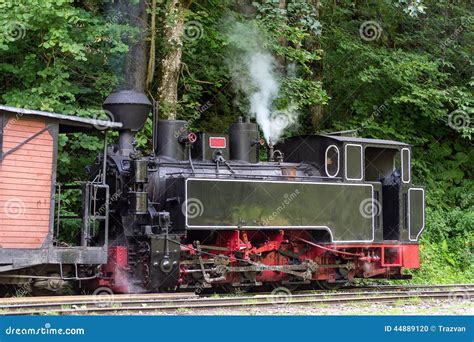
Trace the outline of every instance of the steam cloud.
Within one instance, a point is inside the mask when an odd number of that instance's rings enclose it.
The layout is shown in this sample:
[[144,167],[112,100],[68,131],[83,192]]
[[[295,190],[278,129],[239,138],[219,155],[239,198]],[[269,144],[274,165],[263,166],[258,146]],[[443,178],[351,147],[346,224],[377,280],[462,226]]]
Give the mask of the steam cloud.
[[[249,112],[257,121],[267,142],[276,142],[281,138],[284,130],[296,122],[298,114],[295,105],[291,104],[284,109],[276,109],[275,102],[279,96],[282,80],[281,67],[272,54],[265,49],[266,41],[258,28],[250,22],[244,24],[231,17],[225,19],[226,35],[230,44],[231,52],[226,61],[231,71],[234,87],[244,96],[247,103]],[[289,74],[294,73],[294,65],[289,65]]]

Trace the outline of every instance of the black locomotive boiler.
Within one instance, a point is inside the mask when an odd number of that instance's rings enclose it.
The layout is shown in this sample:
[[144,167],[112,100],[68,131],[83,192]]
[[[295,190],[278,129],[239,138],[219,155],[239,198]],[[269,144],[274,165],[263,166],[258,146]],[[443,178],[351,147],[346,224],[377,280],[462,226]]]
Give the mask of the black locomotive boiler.
[[[3,145],[0,171],[16,161],[15,152],[38,150],[42,143],[52,143],[52,149],[40,149],[46,157],[51,151],[49,182],[44,182],[49,197],[35,188],[35,199],[31,200],[25,192],[15,192],[15,186],[8,184],[10,178],[2,178],[0,204],[3,211],[0,217],[0,283],[18,285],[29,281],[37,288],[57,290],[72,282],[89,289],[107,288],[120,293],[165,291],[188,288],[223,287],[227,289],[250,288],[261,285],[290,286],[314,283],[323,288],[335,288],[356,278],[409,278],[403,270],[419,267],[418,239],[424,228],[424,189],[412,185],[410,169],[411,147],[401,142],[347,136],[342,133],[299,136],[287,139],[275,146],[263,144],[256,124],[241,119],[230,126],[228,134],[198,133],[188,132],[187,122],[178,120],[154,120],[153,153],[147,156],[136,149],[133,135],[144,126],[152,105],[143,94],[130,91],[120,91],[109,95],[103,107],[114,116],[112,123],[1,106],[3,120],[2,140],[8,140],[12,132],[23,131],[21,124],[29,121],[38,132],[24,136],[23,146],[18,139]],[[56,184],[57,134],[100,129],[106,138],[108,130],[119,130],[119,144],[104,143],[104,151],[88,169],[90,179],[79,184],[82,192],[81,229],[79,246],[66,246],[55,238],[61,226],[60,191],[71,186]],[[27,232],[40,239],[36,244],[19,237],[7,239],[2,234],[34,223],[38,203],[50,203],[41,213],[45,218],[41,230],[31,228]],[[11,203],[20,198],[19,215],[11,215]],[[268,161],[260,161],[261,149],[267,149]]]

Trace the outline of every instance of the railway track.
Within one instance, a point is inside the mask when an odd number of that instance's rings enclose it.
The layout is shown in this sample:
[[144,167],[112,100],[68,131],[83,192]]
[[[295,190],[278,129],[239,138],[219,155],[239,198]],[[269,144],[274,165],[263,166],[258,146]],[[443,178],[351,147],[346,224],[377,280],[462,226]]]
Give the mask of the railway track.
[[0,315],[34,315],[55,314],[70,315],[98,313],[103,314],[142,313],[162,313],[183,310],[206,310],[224,308],[249,307],[281,305],[335,304],[365,302],[394,302],[414,298],[422,300],[435,299],[467,299],[474,298],[474,285],[468,284],[455,284],[451,285],[408,285],[404,286],[392,285],[373,286],[356,289],[333,291],[307,291],[297,292],[293,294],[284,288],[280,288],[272,293],[265,293],[241,296],[199,296],[192,293],[118,295],[92,296],[30,297],[0,299]]

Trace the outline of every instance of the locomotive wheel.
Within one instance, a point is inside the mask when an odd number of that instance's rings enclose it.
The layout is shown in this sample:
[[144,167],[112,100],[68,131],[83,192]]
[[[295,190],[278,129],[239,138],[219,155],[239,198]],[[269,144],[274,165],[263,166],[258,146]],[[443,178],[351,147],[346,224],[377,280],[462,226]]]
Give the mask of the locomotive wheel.
[[341,288],[346,284],[342,282],[340,282],[330,283],[326,281],[316,281],[316,286],[317,284],[319,288],[323,290],[337,290]]

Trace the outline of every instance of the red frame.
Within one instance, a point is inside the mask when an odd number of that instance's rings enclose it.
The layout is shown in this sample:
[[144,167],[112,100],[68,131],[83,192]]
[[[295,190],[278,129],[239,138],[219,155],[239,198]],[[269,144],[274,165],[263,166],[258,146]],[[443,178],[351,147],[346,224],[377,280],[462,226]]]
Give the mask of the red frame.
[[224,137],[209,137],[209,147],[217,149],[218,148],[226,148],[226,138]]

